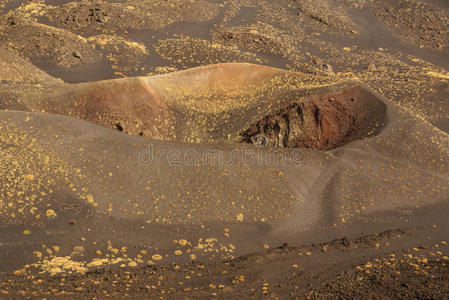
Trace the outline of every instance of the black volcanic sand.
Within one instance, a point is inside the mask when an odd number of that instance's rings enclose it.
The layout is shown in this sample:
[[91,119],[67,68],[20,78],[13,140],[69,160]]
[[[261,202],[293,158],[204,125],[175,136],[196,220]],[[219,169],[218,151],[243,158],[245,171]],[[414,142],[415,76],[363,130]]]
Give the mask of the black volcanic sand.
[[[446,298],[449,292],[449,196],[449,77],[448,14],[444,1],[364,0],[316,1],[164,1],[76,2],[50,1],[5,1],[0,7],[0,297],[5,298],[171,298],[344,298]],[[250,141],[262,137],[269,145],[256,148]]]

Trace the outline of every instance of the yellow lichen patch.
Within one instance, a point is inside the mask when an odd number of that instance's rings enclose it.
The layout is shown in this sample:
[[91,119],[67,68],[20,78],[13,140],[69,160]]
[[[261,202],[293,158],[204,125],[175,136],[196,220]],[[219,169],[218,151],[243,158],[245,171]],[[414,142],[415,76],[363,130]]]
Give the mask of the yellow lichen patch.
[[53,219],[57,216],[56,212],[52,209],[48,209],[46,212],[46,217],[52,219]]
[[70,271],[79,273],[84,274],[88,270],[82,262],[74,261],[68,256],[65,257],[54,257],[50,259],[45,259],[41,262],[36,263],[31,265],[34,267],[40,268],[42,273],[47,273],[51,275],[51,276]]
[[86,264],[86,267],[97,267],[103,265],[107,265],[116,264],[124,260],[120,258],[111,259],[107,258],[93,258],[92,261]]
[[178,244],[182,246],[186,246],[187,244],[187,240],[184,239],[180,239],[178,242]]
[[433,77],[435,77],[441,79],[449,79],[449,73],[445,73],[447,74],[431,71],[430,71],[426,73],[428,74],[426,75]]
[[[71,256],[66,256],[62,257],[56,256],[50,256],[52,257],[47,257],[33,264],[25,266],[25,269],[31,266],[40,270],[39,272],[40,274],[47,273],[51,275],[57,275],[62,273],[66,273],[70,274],[75,273],[79,273],[83,274],[87,272],[89,268],[93,268],[98,267],[104,265],[113,265],[123,261],[122,258],[109,259],[111,258],[93,258],[90,262],[80,261],[74,261]],[[133,261],[128,259],[129,261],[129,266],[133,266],[138,265]],[[37,258],[41,258],[41,256]]]
[[72,254],[70,255],[75,256],[79,256],[83,255],[85,250],[83,246],[74,246],[72,250]]
[[134,261],[130,261],[128,264],[128,266],[133,267],[137,266],[137,263]]
[[159,41],[155,46],[156,52],[163,58],[167,60],[172,64],[180,65],[185,67],[189,64],[196,63],[194,64],[204,65],[227,62],[245,62],[262,63],[263,61],[254,54],[250,52],[244,52],[234,47],[223,45],[219,45],[210,41],[197,38],[191,38],[187,36],[181,36],[178,38],[171,38]]
[[[0,214],[3,216],[10,216],[10,218],[5,219],[8,224],[16,224],[24,222],[34,224],[42,221],[36,216],[29,218],[29,214],[36,214],[40,203],[51,199],[56,186],[61,185],[66,185],[71,181],[83,178],[81,174],[76,175],[72,173],[70,163],[63,159],[51,145],[43,145],[37,142],[36,137],[39,133],[34,129],[24,130],[17,127],[3,119],[0,123],[0,161],[0,178],[5,179],[0,182]],[[50,208],[46,213],[49,218],[55,217],[56,213]],[[8,145],[6,148],[2,145]]]
[[101,34],[101,35],[92,36],[88,38],[88,41],[95,44],[99,47],[106,53],[106,57],[109,61],[116,74],[125,77],[140,74],[146,67],[145,62],[145,57],[149,55],[149,51],[144,44],[123,38],[123,37],[112,35]]
[[87,197],[86,198],[88,202],[89,203],[93,203],[94,201],[93,195],[89,194],[85,196]]
[[152,257],[153,260],[157,261],[162,259],[162,256],[158,254],[154,254]]
[[23,4],[19,7],[16,10],[16,12],[25,14],[23,15],[27,17],[32,17],[34,18],[38,16],[43,16],[49,9],[53,8],[53,6],[38,2],[29,2]]
[[125,45],[127,47],[132,49],[140,54],[144,54],[145,55],[149,54],[147,49],[144,44],[125,39],[125,38],[119,36],[102,34],[103,35],[92,36],[87,39],[88,41],[97,43],[99,45],[104,48],[105,47],[109,45],[117,45],[121,46]]
[[153,72],[148,73],[147,76],[150,76],[160,74],[164,74],[178,71],[179,70],[175,67],[169,66],[165,66],[161,67],[155,67]]

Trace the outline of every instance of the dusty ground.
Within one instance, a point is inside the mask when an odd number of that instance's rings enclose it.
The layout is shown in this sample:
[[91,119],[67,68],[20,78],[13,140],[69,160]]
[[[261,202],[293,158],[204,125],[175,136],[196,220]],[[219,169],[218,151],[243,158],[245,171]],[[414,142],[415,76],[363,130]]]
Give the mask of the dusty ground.
[[[0,2],[0,150],[0,298],[7,298],[159,298],[388,298],[447,299],[449,292],[449,148],[449,7],[446,1],[393,0],[245,1],[192,0],[146,1],[71,1],[59,0],[27,1],[8,0]],[[268,143],[293,156],[300,146],[301,164],[247,166],[241,152],[226,168],[204,165],[146,165],[141,159],[150,142],[156,152],[202,153],[217,149],[231,159],[237,149],[255,150],[248,144],[263,133]],[[190,70],[184,73],[173,73],[208,64],[242,62],[271,66],[277,69],[246,65],[223,65]],[[127,77],[169,74],[144,80]],[[106,79],[121,79],[116,81],[86,83]]]

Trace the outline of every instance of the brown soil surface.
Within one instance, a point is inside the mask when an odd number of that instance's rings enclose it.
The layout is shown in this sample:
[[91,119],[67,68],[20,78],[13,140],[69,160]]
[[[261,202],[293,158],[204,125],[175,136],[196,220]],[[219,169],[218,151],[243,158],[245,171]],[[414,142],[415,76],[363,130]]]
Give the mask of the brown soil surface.
[[398,0],[400,1],[376,1],[377,8],[376,15],[396,33],[400,35],[402,39],[412,43],[420,47],[425,47],[448,52],[449,42],[449,12],[446,10],[442,10],[430,4],[419,2]]
[[10,0],[0,2],[0,299],[82,299],[125,298],[134,299],[237,298],[303,299],[307,298],[446,299],[449,292],[449,70],[449,5],[443,0],[328,0],[308,1],[228,0],[122,0],[118,1]]

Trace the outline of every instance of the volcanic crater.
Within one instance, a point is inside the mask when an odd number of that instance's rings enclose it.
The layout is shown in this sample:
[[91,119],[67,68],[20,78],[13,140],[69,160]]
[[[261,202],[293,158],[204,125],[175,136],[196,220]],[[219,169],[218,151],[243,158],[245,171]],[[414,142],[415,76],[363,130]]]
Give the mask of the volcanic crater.
[[258,146],[274,146],[284,148],[309,148],[327,151],[346,144],[355,140],[364,138],[378,134],[385,125],[386,117],[386,105],[373,94],[361,87],[355,87],[342,92],[320,96],[313,96],[296,102],[274,113],[270,114],[253,124],[241,133],[241,142],[254,144]]

